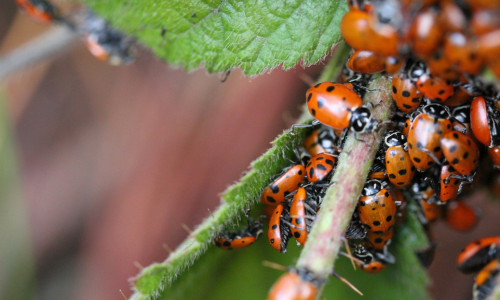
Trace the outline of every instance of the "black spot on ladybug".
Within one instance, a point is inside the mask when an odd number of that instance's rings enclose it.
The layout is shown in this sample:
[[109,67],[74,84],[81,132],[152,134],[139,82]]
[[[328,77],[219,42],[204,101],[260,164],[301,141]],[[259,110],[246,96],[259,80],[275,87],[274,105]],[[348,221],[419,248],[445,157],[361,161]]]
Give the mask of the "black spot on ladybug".
[[320,110],[324,105],[324,100],[323,98],[319,98],[317,102],[317,105]]
[[422,100],[420,98],[416,97],[414,98],[412,98],[412,102],[414,103],[418,103]]
[[287,174],[285,178],[289,178],[289,174],[288,176]]
[[313,162],[309,162],[306,167],[310,167],[312,163]]
[[394,179],[396,178],[395,174],[389,174],[389,178]]
[[297,231],[295,232],[294,233],[294,237],[296,238],[300,238],[301,234]]
[[400,170],[398,173],[401,175],[403,175],[407,174],[407,170],[406,169],[402,169],[404,170]]
[[273,242],[276,240],[272,239],[270,241],[271,243],[275,243]]
[[470,147],[471,145],[471,140],[469,139],[467,139],[467,142]]
[[441,147],[439,146],[435,147],[433,150],[434,152],[438,152],[441,151]]
[[277,229],[278,226],[276,224],[272,226],[273,231],[274,230]]
[[316,113],[315,109],[311,109],[311,112],[314,117],[316,114]]
[[407,109],[413,108],[409,105],[405,104],[403,104],[403,107]]
[[405,160],[404,156],[401,156],[400,159],[400,161],[404,161]]
[[397,94],[397,90],[395,86],[392,86],[392,92],[396,94]]
[[373,206],[372,211],[376,210],[375,206],[374,208]]
[[452,134],[455,139],[458,139],[459,137],[457,133],[454,133]]
[[421,117],[417,120],[422,121],[423,121],[423,117]]
[[434,161],[430,161],[426,164],[429,166],[432,166],[434,163]]
[[346,101],[346,97],[344,97],[343,96],[342,101]]
[[363,225],[368,229],[371,230],[371,226],[366,224]]
[[374,241],[374,243],[378,244],[383,242],[383,239],[381,238],[376,238]]
[[395,156],[396,155],[396,151],[394,150],[390,150],[389,153],[391,156]]
[[387,205],[383,204],[382,203],[382,207],[385,207]]
[[441,90],[437,93],[440,95],[444,94],[446,92],[443,90]]
[[377,270],[377,267],[373,266],[371,269],[373,270]]
[[309,102],[311,99],[313,94],[311,93],[308,94],[307,102]]
[[392,215],[389,215],[386,219],[387,222],[390,222],[392,219]]
[[459,160],[456,158],[454,159],[453,159],[451,163],[454,164],[458,164]]
[[279,186],[274,184],[273,186],[272,184],[270,188],[272,192],[276,194],[277,193],[279,192]]
[[413,147],[413,146],[410,142],[409,145],[408,145],[411,150]]
[[387,192],[385,192],[384,196],[387,197],[389,197],[391,195]]
[[326,171],[327,169],[324,165],[320,164],[318,164],[317,167],[318,170],[322,171]]
[[451,146],[449,150],[451,153],[455,151],[457,149],[456,145],[452,145],[454,146]]
[[451,124],[447,124],[447,129],[450,129],[451,128]]
[[300,225],[301,223],[302,225],[302,218],[298,218],[295,220],[296,224]]
[[329,165],[332,166],[334,165],[334,162],[332,160],[328,159],[324,161]]
[[418,163],[419,163],[422,161],[418,158],[416,157],[415,156],[413,160]]
[[360,204],[361,206],[365,206],[366,203],[363,201],[361,201]]
[[224,241],[223,244],[223,246],[227,247],[231,246],[231,243],[227,241]]
[[424,146],[421,142],[417,142],[417,149],[423,149],[424,147]]
[[317,88],[323,83],[320,83],[316,85],[313,87]]
[[310,168],[309,175],[310,178],[314,178],[315,172],[314,173],[314,168]]
[[380,222],[378,221],[374,221],[373,224],[375,226],[380,226]]
[[412,164],[411,171],[414,172],[416,171],[416,169]]
[[329,92],[330,92],[334,90],[336,88],[333,86],[334,85],[330,86],[326,89],[328,93]]
[[321,156],[321,157],[316,158],[316,160],[323,160],[325,158]]
[[467,159],[469,154],[468,152],[465,152],[463,156],[463,159]]
[[299,170],[298,173],[300,175],[302,175],[302,170]]
[[381,231],[374,231],[373,233],[379,235],[381,235],[385,232]]
[[442,130],[437,130],[437,132],[436,130],[437,134],[441,135],[442,134],[443,134]]
[[276,200],[270,196],[266,196],[268,197],[266,198],[268,202],[275,203],[276,203]]
[[398,182],[397,185],[404,185],[406,183],[402,182]]
[[410,92],[406,91],[403,91],[402,94],[403,97],[410,97]]
[[456,172],[456,170],[453,166],[449,166],[448,169],[449,172]]

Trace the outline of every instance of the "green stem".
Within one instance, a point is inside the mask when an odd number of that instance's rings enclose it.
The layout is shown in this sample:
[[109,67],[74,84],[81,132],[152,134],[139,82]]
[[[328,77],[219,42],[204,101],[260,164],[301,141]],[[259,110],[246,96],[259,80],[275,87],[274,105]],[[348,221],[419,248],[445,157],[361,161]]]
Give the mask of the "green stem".
[[[325,279],[331,273],[340,248],[342,244],[342,238],[357,204],[358,199],[377,151],[380,142],[386,129],[382,128],[377,135],[363,134],[359,136],[366,144],[355,139],[353,133],[348,137],[338,163],[335,174],[332,179],[333,185],[328,189],[321,208],[314,225],[308,236],[308,240],[296,264],[297,268],[306,268],[315,273],[319,279]],[[381,121],[389,120],[394,107],[390,90],[391,80],[386,76],[379,76],[370,84],[369,89],[376,89],[376,91],[370,92],[365,96],[365,103],[380,104],[372,111],[373,117]]]

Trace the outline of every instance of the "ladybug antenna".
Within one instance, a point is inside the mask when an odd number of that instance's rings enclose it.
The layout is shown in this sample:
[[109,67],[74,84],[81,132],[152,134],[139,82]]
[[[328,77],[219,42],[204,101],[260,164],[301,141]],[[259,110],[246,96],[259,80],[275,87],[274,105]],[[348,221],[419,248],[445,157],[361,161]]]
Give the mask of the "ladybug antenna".
[[169,254],[172,254],[174,251],[165,243],[163,243],[162,246]]
[[347,285],[353,290],[362,296],[363,296],[363,293],[357,289],[354,285],[344,278],[342,277],[334,271],[330,274],[335,277],[345,284]]
[[298,128],[308,128],[313,127],[317,125],[322,124],[317,120],[313,120],[311,124],[296,124],[292,125],[292,127],[290,133],[291,135],[295,135],[295,129]]
[[353,259],[351,250],[348,244],[347,238],[343,237],[342,238],[344,245],[345,248],[347,252],[348,257],[350,260],[354,270],[356,270],[356,266]]
[[232,70],[233,69],[229,69],[227,70],[222,74],[221,74],[219,78],[221,83],[224,83],[226,81],[230,74]]
[[262,264],[263,266],[277,270],[282,271],[288,271],[288,268],[284,266],[270,261],[264,260],[263,259]]
[[129,300],[128,299],[122,291],[121,289],[119,290],[122,295],[123,296],[125,300]]

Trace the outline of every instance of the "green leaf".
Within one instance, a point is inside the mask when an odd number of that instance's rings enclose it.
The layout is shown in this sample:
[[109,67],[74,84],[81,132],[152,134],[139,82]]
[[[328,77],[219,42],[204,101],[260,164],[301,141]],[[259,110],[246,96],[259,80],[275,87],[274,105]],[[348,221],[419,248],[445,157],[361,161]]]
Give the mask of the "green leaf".
[[283,64],[284,69],[289,69],[301,61],[305,65],[310,65],[324,58],[334,44],[341,40],[339,25],[342,17],[347,10],[346,0],[315,1],[311,0],[224,0],[220,1],[210,0],[142,0],[138,1],[122,0],[84,0],[98,13],[110,21],[114,26],[136,37],[159,57],[172,64],[182,66],[188,70],[203,66],[210,72],[221,72],[240,66],[246,75],[255,75]]

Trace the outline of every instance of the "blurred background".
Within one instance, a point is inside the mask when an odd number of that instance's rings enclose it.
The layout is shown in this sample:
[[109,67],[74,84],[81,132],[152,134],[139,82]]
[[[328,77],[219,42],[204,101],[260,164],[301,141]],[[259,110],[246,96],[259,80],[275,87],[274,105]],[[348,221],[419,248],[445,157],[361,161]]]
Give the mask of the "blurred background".
[[[219,202],[218,194],[239,178],[251,162],[270,147],[270,142],[299,116],[307,85],[300,78],[305,74],[316,79],[323,65],[284,71],[279,68],[255,78],[246,78],[236,69],[223,84],[219,75],[209,75],[203,69],[188,73],[179,68],[166,65],[146,49],[141,49],[138,60],[130,66],[114,67],[93,58],[80,40],[75,39],[55,55],[8,76],[0,84],[0,299],[123,299],[120,289],[129,297],[130,293],[128,278],[135,276],[141,267],[165,260],[168,254],[162,246],[176,247],[187,235],[181,224],[194,228]],[[429,270],[433,281],[431,291],[435,299],[471,299],[472,278],[456,271],[455,260],[462,247],[476,238],[500,234],[500,207],[481,192],[471,199],[471,204],[481,207],[484,215],[476,229],[466,234],[454,232],[441,222],[434,232],[439,243],[435,261]],[[0,0],[0,58],[29,41],[53,29],[52,25],[39,24],[17,11],[14,0]]]

